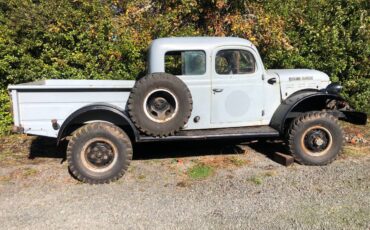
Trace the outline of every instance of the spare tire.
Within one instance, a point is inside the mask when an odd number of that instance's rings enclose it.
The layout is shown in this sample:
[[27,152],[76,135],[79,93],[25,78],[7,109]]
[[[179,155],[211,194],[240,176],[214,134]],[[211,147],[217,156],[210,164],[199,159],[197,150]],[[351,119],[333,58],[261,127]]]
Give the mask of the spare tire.
[[127,106],[129,114],[133,122],[140,131],[148,135],[155,136],[165,136],[172,135],[187,123],[192,111],[192,99],[190,91],[183,81],[173,75],[165,73],[153,73],[140,78],[135,84],[129,97]]

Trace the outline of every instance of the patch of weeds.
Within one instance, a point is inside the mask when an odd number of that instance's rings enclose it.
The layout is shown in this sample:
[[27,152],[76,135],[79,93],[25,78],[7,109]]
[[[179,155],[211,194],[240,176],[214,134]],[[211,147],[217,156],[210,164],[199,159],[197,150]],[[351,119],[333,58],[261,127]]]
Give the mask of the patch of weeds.
[[188,187],[189,185],[189,183],[185,181],[181,181],[177,183],[176,186],[179,187]]
[[269,177],[276,176],[277,174],[277,172],[272,170],[270,170],[266,172],[265,171],[264,176]]
[[2,182],[7,183],[7,182],[11,181],[11,177],[9,176],[0,176],[0,182]]
[[359,147],[345,146],[343,152],[344,155],[347,156],[356,158],[368,155],[370,155],[370,147]]
[[278,175],[276,174],[278,173],[274,170],[269,170],[261,174],[255,175],[249,178],[248,181],[249,181],[255,184],[256,185],[260,185],[264,182],[263,181],[266,177],[270,177]]
[[175,158],[170,160],[171,164],[175,164],[178,163],[178,159]]
[[5,160],[12,155],[12,152],[10,151],[2,151],[4,152],[0,152],[0,161],[4,161]]
[[248,180],[253,183],[257,185],[261,185],[263,181],[263,178],[260,176],[254,175],[256,176],[253,176],[250,178]]
[[135,171],[136,170],[136,166],[133,165],[129,166],[129,167],[127,171],[129,173],[131,173]]
[[146,178],[146,176],[142,174],[141,173],[138,177],[139,180],[142,180]]
[[214,168],[232,168],[239,167],[248,163],[249,163],[249,161],[237,156],[230,156],[232,157],[226,156],[215,156],[213,157],[205,157],[201,159],[199,163],[210,166]]
[[207,177],[211,176],[214,172],[214,168],[210,166],[204,164],[198,163],[200,164],[197,164],[187,170],[187,175],[192,179],[198,180],[207,178]]
[[230,160],[230,162],[234,165],[239,167],[244,165],[248,162],[246,160],[236,157],[231,157]]
[[229,179],[233,179],[234,177],[234,176],[229,174],[229,175],[226,176],[228,180]]
[[86,185],[86,183],[77,179],[75,179],[74,182],[76,185]]
[[33,168],[25,168],[22,174],[23,177],[27,177],[32,176],[38,173],[38,170],[37,170]]
[[315,187],[315,189],[318,193],[322,193],[323,191],[324,190],[320,187]]

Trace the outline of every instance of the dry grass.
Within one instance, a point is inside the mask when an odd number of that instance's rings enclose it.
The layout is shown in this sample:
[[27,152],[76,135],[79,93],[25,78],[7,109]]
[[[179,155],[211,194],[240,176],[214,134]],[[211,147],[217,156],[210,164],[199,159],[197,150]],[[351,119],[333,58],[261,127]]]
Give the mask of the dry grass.
[[28,159],[28,154],[31,147],[31,143],[34,138],[35,137],[29,137],[25,135],[12,135],[4,137],[6,136],[0,138],[0,165],[17,165],[26,163]]
[[241,156],[205,156],[198,160],[205,165],[207,165],[216,168],[231,168],[240,167],[250,163],[245,157]]
[[370,146],[354,146],[349,144],[345,146],[343,152],[344,155],[349,157],[358,158],[366,156],[370,156]]
[[250,162],[250,161],[246,159],[245,155],[222,155],[218,156],[204,156],[190,159],[188,158],[172,159],[168,167],[180,174],[186,175],[188,178],[197,180],[204,179],[208,177],[213,175],[218,169],[228,169],[242,167]]
[[261,185],[263,182],[264,177],[263,177],[260,175],[256,175],[251,177],[247,180],[250,182],[254,183],[256,185]]
[[356,135],[360,133],[361,134],[367,139],[369,140],[370,136],[370,121],[368,121],[367,125],[354,125],[350,123],[346,122],[340,122],[341,125],[345,132],[346,133],[351,133],[356,134]]
[[0,178],[0,182],[6,183],[8,182],[23,181],[25,180],[36,176],[39,175],[39,171],[37,169],[30,167],[27,167],[23,168],[18,168],[12,171],[5,175],[1,175]]
[[196,161],[195,160],[196,164],[188,169],[187,174],[191,179],[203,179],[208,177],[214,174],[214,173],[217,169],[234,168],[241,167],[249,163],[250,162],[242,157],[244,156],[205,156]]
[[22,174],[23,177],[26,178],[33,176],[37,174],[38,174],[38,170],[33,168],[24,168]]
[[343,156],[346,157],[358,158],[363,157],[370,156],[370,122],[366,125],[365,126],[361,125],[353,125],[345,122],[341,122],[341,124],[345,132],[345,136],[350,137],[354,137],[362,139],[362,143],[355,143],[350,140],[348,140],[343,150]]
[[267,170],[266,172],[260,173],[252,176],[247,179],[248,182],[251,182],[256,185],[261,185],[266,178],[268,177],[272,177],[277,175],[278,174],[276,170]]

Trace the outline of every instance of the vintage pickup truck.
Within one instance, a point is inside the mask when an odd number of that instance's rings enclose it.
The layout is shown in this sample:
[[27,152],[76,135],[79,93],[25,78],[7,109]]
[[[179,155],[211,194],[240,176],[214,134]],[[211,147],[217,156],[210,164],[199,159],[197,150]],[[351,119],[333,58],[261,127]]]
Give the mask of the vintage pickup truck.
[[183,37],[154,39],[149,49],[147,75],[139,78],[135,81],[127,80],[46,80],[9,86],[13,105],[14,131],[33,135],[46,136],[69,141],[66,154],[70,170],[79,180],[89,183],[108,183],[121,177],[127,169],[133,154],[132,143],[155,141],[174,141],[219,138],[241,138],[280,137],[285,139],[291,153],[299,163],[313,165],[324,165],[334,160],[341,150],[343,143],[343,132],[337,122],[338,118],[357,124],[365,124],[367,120],[366,114],[354,111],[339,94],[342,86],[330,82],[329,77],[324,73],[316,70],[302,69],[277,69],[265,70],[260,56],[255,46],[249,40],[229,37]]

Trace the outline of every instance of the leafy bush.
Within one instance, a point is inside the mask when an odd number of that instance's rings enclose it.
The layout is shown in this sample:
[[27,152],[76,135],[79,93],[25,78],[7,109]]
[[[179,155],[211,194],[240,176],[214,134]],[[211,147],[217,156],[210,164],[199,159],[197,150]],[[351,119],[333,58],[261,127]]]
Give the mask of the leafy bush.
[[6,90],[7,85],[42,79],[133,79],[145,72],[145,64],[146,50],[152,39],[170,36],[235,36],[247,38],[256,44],[261,53],[267,68],[314,68],[327,72],[333,81],[341,82],[345,87],[344,96],[349,99],[356,108],[370,113],[370,94],[369,61],[370,51],[368,1],[364,0],[289,0],[282,3],[277,0],[266,1],[220,0],[176,0],[162,1],[144,0],[128,1],[106,0],[61,0],[57,1],[47,0],[0,0],[0,87],[1,91],[0,102],[0,133],[7,131],[11,120],[8,110],[9,105]]
[[266,56],[270,65],[282,67],[292,67],[313,68],[326,72],[330,76],[332,81],[341,83],[344,87],[344,95],[351,103],[356,108],[370,113],[370,78],[369,74],[370,70],[369,60],[370,54],[370,30],[369,26],[370,18],[368,14],[369,1],[359,0],[326,0],[328,1],[317,0],[289,1],[284,4],[279,4],[281,1],[273,0],[267,2],[264,6],[268,12],[274,12],[285,21],[285,30],[293,49],[285,52],[277,52],[274,50],[269,50]]
[[0,106],[1,104],[0,113],[0,135],[2,134],[6,134],[10,133],[10,129],[12,121],[12,119],[10,111],[10,103],[8,95],[6,90],[0,90]]

